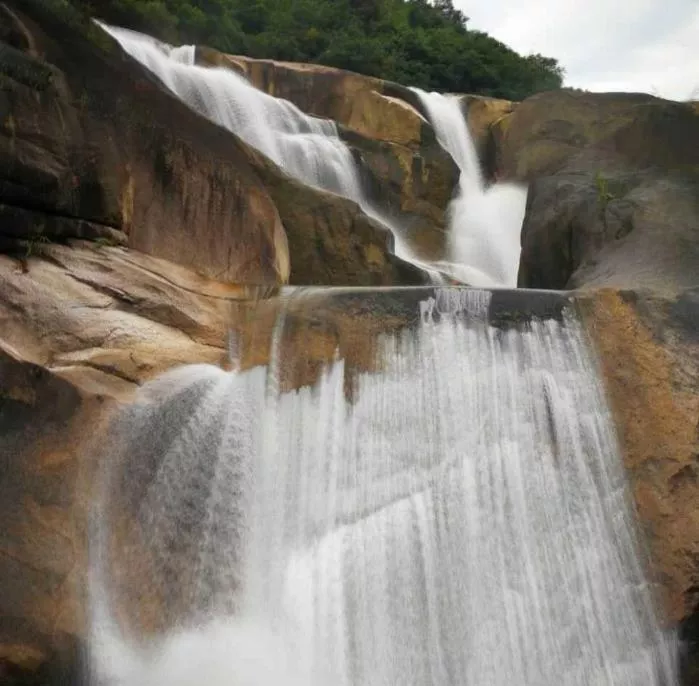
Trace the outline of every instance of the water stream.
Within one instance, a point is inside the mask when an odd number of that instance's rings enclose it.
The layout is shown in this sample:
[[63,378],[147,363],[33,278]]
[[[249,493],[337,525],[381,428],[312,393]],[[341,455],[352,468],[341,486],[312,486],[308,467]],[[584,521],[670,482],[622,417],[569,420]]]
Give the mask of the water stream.
[[460,170],[459,189],[449,208],[450,231],[449,236],[449,263],[438,264],[439,268],[466,283],[482,286],[501,286],[516,287],[520,253],[520,235],[526,207],[527,189],[519,184],[507,183],[496,183],[489,186],[484,181],[477,152],[457,96],[432,93],[413,88],[426,109],[440,143],[452,156]]
[[[281,381],[287,369],[311,369],[314,340],[324,347],[318,296],[333,302],[332,289],[296,303],[314,314],[308,349],[291,345],[297,331],[284,310],[277,319],[268,365],[231,373],[205,364],[178,369],[145,386],[103,441],[105,473],[95,511],[90,570],[92,676],[105,686],[278,686],[671,686],[676,683],[676,643],[658,625],[609,413],[585,335],[572,310],[515,325],[492,321],[493,291],[463,289],[357,291],[363,316],[379,302],[401,303],[376,350],[379,372],[357,371],[340,357],[323,365],[316,383],[289,390]],[[451,203],[449,259],[435,266],[416,261],[397,226],[366,198],[352,154],[339,137],[334,122],[308,116],[288,102],[266,95],[231,70],[196,66],[192,47],[172,48],[135,32],[104,26],[124,48],[192,108],[240,136],[301,182],[353,199],[367,213],[393,230],[397,256],[482,285],[515,285],[525,190],[513,185],[484,183],[473,143],[456,98],[417,91],[441,143],[461,169],[458,194]],[[358,319],[352,340],[358,345],[368,336]]]

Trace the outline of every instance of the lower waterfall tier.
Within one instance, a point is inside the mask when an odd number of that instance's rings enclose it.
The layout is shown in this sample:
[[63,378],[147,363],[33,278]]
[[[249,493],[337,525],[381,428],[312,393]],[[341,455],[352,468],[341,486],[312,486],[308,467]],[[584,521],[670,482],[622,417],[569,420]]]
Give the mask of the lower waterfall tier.
[[[114,427],[93,563],[94,656],[96,670],[115,683],[268,683],[445,686],[465,684],[662,685],[675,683],[675,641],[659,630],[638,546],[615,438],[594,362],[574,312],[560,296],[541,294],[527,322],[505,320],[498,293],[466,290],[406,291],[404,324],[377,338],[372,371],[355,371],[341,357],[321,366],[314,384],[286,389],[284,371],[301,363],[290,312],[300,308],[321,317],[322,291],[300,292],[279,316],[272,336],[270,364],[232,373],[207,366],[184,367],[148,385]],[[349,294],[371,310],[385,298],[379,290]]]

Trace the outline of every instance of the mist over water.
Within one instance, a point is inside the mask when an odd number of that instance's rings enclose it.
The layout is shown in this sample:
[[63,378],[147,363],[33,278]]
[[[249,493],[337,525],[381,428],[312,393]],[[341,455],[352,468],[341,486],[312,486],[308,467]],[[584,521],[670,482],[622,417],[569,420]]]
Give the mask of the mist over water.
[[[314,386],[282,392],[278,375],[291,363],[283,316],[276,325],[271,366],[232,374],[205,365],[180,369],[147,386],[118,423],[106,463],[110,468],[98,514],[100,530],[92,560],[95,666],[100,681],[111,686],[294,684],[309,686],[463,686],[471,684],[541,686],[666,686],[676,683],[674,645],[658,626],[635,539],[633,518],[609,416],[582,329],[572,314],[507,330],[489,324],[490,292],[440,289],[420,302],[417,325],[385,337],[379,353],[381,373],[357,373],[351,400],[345,394],[346,362],[329,363]],[[130,573],[143,587],[142,599],[163,599],[146,619],[141,603],[129,604],[123,578]],[[132,527],[144,534],[104,555],[125,510]]]

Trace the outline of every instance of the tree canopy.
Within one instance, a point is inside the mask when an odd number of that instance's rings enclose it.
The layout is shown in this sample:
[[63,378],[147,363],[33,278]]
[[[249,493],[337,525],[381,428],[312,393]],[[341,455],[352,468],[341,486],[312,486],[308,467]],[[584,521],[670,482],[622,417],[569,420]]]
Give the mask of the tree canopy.
[[563,71],[555,59],[540,55],[522,56],[485,33],[468,29],[468,18],[448,0],[277,0],[70,0],[75,4],[108,22],[149,33],[168,42],[205,44],[225,52],[263,58],[317,63],[341,68],[431,90],[475,93],[518,100],[539,91],[561,88]]

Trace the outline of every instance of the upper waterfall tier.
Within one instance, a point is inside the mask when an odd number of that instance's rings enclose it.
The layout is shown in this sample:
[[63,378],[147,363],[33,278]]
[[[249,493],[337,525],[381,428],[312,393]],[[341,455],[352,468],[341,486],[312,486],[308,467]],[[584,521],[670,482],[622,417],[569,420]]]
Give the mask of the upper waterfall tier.
[[[173,48],[147,36],[123,29],[102,25],[120,44],[124,50],[157,75],[165,85],[193,109],[236,134],[269,157],[288,173],[306,184],[339,194],[356,202],[366,214],[388,228],[394,236],[394,249],[397,256],[431,273],[436,281],[441,281],[440,272],[474,285],[491,286],[516,286],[520,217],[517,225],[518,212],[523,212],[525,196],[520,193],[489,195],[464,192],[470,178],[481,173],[475,163],[461,169],[461,192],[450,208],[451,219],[450,252],[447,259],[434,264],[418,257],[407,241],[401,224],[369,198],[351,151],[339,137],[335,122],[307,115],[290,102],[269,95],[254,87],[243,77],[230,69],[201,67],[194,64],[193,47]],[[457,107],[445,129],[441,119],[434,121],[439,140],[460,166],[465,163],[459,156],[463,147],[473,148],[465,122]],[[453,147],[440,131],[455,127],[461,142]]]

